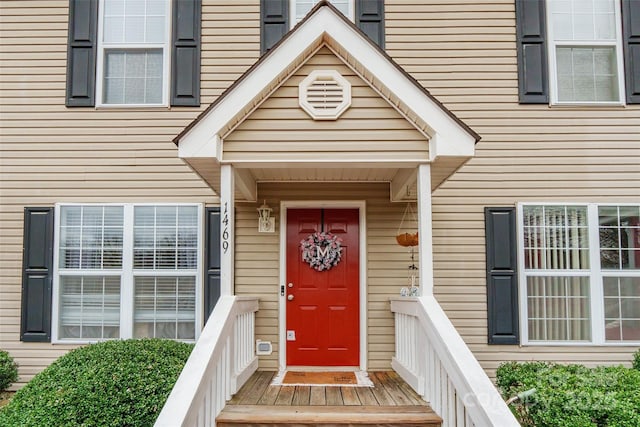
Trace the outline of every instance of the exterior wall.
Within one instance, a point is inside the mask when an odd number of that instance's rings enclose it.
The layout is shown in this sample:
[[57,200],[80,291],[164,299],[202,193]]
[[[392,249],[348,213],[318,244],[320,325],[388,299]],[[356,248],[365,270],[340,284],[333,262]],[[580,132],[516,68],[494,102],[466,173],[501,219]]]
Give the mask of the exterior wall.
[[[394,160],[405,161],[428,160],[428,140],[419,132],[386,101],[327,48],[323,47],[300,68],[253,113],[224,139],[223,158],[228,161],[240,160],[251,161],[278,160],[334,160],[337,156],[341,160]],[[298,85],[312,70],[335,69],[352,84],[352,106],[336,120],[313,120],[298,106]]]
[[[43,343],[24,343],[19,341],[21,287],[23,210],[25,206],[52,205],[57,202],[192,202],[218,204],[218,197],[177,156],[177,150],[172,140],[200,111],[196,108],[153,108],[121,109],[65,108],[65,95],[68,0],[25,1],[4,1],[0,3],[0,108],[1,112],[0,199],[0,348],[9,351],[19,365],[20,383],[27,382],[31,377],[74,346]],[[212,79],[217,70],[211,70],[211,65],[205,58],[203,68],[207,73],[203,85],[203,108],[249,65],[241,64],[227,69],[233,74],[222,82]],[[206,36],[206,56],[220,56],[219,62],[225,61],[224,55],[216,52],[224,42],[210,43],[211,36]],[[222,17],[207,7],[205,35]],[[256,41],[251,61],[255,60],[258,43]]]
[[[487,346],[483,208],[529,201],[637,202],[640,185],[640,106],[612,107],[555,107],[518,104],[514,0],[392,0],[386,4],[386,51],[444,104],[482,136],[475,157],[433,194],[435,291],[441,304],[490,375],[501,361],[543,359],[594,364],[628,362],[634,347],[547,347]],[[64,108],[68,0],[0,2],[0,96],[2,152],[0,158],[0,347],[11,352],[21,366],[21,381],[25,381],[71,347],[19,342],[19,320],[23,207],[61,202],[158,201],[217,203],[217,198],[190,169],[180,161],[170,140],[259,58],[259,0],[203,0],[202,108],[112,109]],[[340,192],[328,190],[326,184],[313,196],[322,199],[337,197],[368,199],[369,217],[370,308],[378,313],[369,321],[371,368],[386,367],[393,349],[391,319],[386,302],[390,289],[382,289],[385,283],[406,279],[404,252],[386,239],[394,233],[400,206],[389,205],[381,190],[353,190],[353,194],[343,194],[351,185],[339,184]],[[275,252],[271,250],[278,237],[255,234],[254,205],[238,206],[238,243],[261,243],[238,249],[238,293],[262,293],[259,338],[275,340],[276,281]],[[260,187],[273,208],[279,198],[309,198],[309,194],[296,185],[279,195],[275,186]],[[246,269],[257,259],[264,270]],[[276,355],[262,363],[273,368]],[[394,265],[384,264],[391,257]]]
[[518,104],[514,0],[466,0],[427,2],[416,0],[386,2],[386,51],[461,119],[483,137],[476,147],[476,156],[433,193],[434,276],[436,296],[460,333],[488,373],[493,376],[498,365],[505,360],[549,360],[590,364],[629,363],[636,347],[604,346],[487,346],[486,282],[483,210],[485,206],[510,206],[524,201],[640,202],[640,106],[610,107],[557,107]]
[[260,369],[278,369],[279,295],[280,201],[309,201],[311,208],[314,200],[366,200],[367,272],[367,322],[368,368],[373,369],[390,369],[391,358],[394,353],[394,324],[389,301],[390,297],[398,295],[402,287],[407,285],[407,268],[410,263],[407,249],[396,245],[395,238],[406,204],[389,203],[389,185],[385,183],[369,184],[341,183],[338,188],[325,184],[284,183],[259,184],[259,205],[264,199],[274,210],[273,215],[277,220],[275,234],[257,233],[257,204],[238,204],[236,211],[236,239],[235,292],[241,295],[260,295],[260,307],[256,319],[256,339],[272,341],[274,350],[273,355],[260,357]]

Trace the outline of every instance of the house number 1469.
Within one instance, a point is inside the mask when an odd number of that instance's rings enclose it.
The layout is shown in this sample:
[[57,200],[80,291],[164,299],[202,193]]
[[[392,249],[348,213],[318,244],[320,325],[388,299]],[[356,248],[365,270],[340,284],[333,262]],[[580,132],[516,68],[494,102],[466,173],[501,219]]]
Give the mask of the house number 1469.
[[228,207],[228,203],[225,203],[222,221],[223,226],[222,235],[222,248],[225,255],[228,251],[229,247],[229,233],[228,228],[229,222]]

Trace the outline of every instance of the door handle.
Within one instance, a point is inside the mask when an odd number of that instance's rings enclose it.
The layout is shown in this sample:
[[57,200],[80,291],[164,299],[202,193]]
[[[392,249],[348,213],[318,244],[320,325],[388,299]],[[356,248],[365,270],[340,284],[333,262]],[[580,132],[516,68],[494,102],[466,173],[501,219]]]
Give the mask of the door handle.
[[287,300],[290,301],[292,301],[294,299],[294,295],[290,294],[287,296]]

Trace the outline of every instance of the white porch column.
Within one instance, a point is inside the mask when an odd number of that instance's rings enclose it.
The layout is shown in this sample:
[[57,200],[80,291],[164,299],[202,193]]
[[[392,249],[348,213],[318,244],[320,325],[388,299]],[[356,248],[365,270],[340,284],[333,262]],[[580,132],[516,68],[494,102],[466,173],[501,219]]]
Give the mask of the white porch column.
[[221,270],[220,291],[221,296],[234,295],[234,237],[235,233],[234,228],[235,221],[234,214],[235,201],[234,166],[224,163],[221,167],[221,176],[220,191],[221,213],[220,217],[221,223],[220,233],[221,237],[220,241],[221,249],[221,261],[220,266]]
[[419,262],[420,268],[419,273],[420,287],[422,295],[433,295],[433,250],[432,227],[431,177],[430,176],[430,164],[422,164],[418,166],[417,185],[417,197],[419,244]]

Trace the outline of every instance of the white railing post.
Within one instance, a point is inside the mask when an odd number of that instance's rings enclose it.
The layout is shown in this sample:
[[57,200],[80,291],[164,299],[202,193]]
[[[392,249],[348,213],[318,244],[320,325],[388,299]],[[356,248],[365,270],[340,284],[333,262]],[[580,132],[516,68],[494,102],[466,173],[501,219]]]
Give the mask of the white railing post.
[[424,398],[438,415],[443,418],[443,426],[459,426],[463,427],[486,426],[515,427],[519,424],[480,365],[462,339],[432,294],[416,298],[399,298],[391,300],[391,308],[396,320],[396,354],[392,361],[392,366],[396,372]]
[[156,427],[196,427],[215,426],[215,419],[222,410],[225,404],[257,369],[258,361],[253,351],[254,323],[255,312],[258,311],[258,300],[254,298],[222,295],[216,305],[155,424]]

